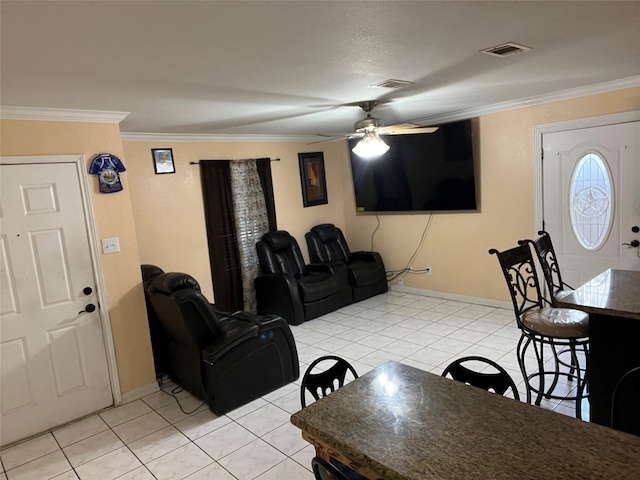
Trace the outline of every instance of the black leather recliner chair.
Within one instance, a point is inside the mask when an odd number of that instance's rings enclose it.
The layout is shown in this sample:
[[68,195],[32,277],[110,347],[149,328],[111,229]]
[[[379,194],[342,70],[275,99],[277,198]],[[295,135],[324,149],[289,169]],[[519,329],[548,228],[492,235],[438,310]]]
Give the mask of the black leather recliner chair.
[[221,415],[291,382],[299,378],[299,366],[296,346],[288,324],[281,318],[274,316],[261,317],[245,312],[237,312],[223,316],[201,293],[198,283],[189,275],[182,273],[165,273],[156,276],[148,290],[149,300],[166,335],[170,375],[177,384],[208,403],[211,410],[217,415]]
[[149,264],[142,264],[141,268],[148,320],[154,360],[154,366],[157,380],[161,382],[164,374],[169,374],[169,367],[166,336],[154,310],[150,303],[149,295],[146,290],[152,285],[154,278],[165,272],[160,267]]
[[279,230],[265,234],[256,246],[262,274],[254,280],[259,314],[277,314],[293,325],[298,325],[305,321],[326,314],[339,308],[339,289],[337,280],[331,268],[324,265],[305,265],[298,243],[288,232]]
[[384,264],[379,253],[366,251],[350,252],[342,231],[332,224],[322,224],[314,227],[305,235],[311,262],[332,265],[339,263],[344,263],[348,271],[348,282],[352,288],[353,301],[357,302],[378,294],[388,292],[388,286]]

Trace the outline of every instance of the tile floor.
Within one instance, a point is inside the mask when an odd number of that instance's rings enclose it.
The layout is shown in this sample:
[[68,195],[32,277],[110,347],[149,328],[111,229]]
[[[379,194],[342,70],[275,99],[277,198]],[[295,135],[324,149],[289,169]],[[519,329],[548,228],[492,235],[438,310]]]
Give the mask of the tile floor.
[[[299,409],[299,380],[219,418],[197,399],[182,391],[173,396],[166,394],[176,387],[170,383],[163,386],[164,390],[98,414],[3,450],[0,454],[2,465],[0,480],[94,479],[145,480],[211,479],[218,480],[313,480],[310,465],[315,450],[301,438],[300,431],[289,423],[290,415]],[[515,345],[520,335],[510,310],[391,291],[292,328],[298,347],[301,375],[311,361],[320,356],[332,353],[348,359],[361,375],[388,360],[395,360],[439,374],[453,358],[474,354],[491,358],[509,370],[524,398],[524,388],[515,355]],[[574,401],[544,401],[542,406],[567,415],[574,415]],[[564,384],[565,392],[569,394],[573,386]]]

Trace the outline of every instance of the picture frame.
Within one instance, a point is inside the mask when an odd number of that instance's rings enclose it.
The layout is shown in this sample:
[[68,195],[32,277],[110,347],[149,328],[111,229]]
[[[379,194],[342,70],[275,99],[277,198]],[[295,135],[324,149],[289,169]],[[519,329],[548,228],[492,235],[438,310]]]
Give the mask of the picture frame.
[[171,148],[163,148],[161,149],[152,149],[152,155],[155,173],[156,174],[169,174],[176,173],[173,155]]
[[310,153],[299,153],[298,155],[302,189],[303,203],[304,208],[328,203],[326,181],[323,152],[312,152]]

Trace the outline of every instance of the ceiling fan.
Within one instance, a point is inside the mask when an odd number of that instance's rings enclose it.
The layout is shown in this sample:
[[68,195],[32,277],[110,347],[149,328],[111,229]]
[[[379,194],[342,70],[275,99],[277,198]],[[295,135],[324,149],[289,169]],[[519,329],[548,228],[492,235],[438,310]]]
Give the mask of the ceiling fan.
[[371,113],[377,104],[377,101],[366,101],[358,104],[359,107],[363,109],[367,116],[354,124],[354,132],[341,134],[318,134],[321,136],[331,137],[330,139],[315,143],[340,140],[347,138],[362,138],[352,150],[358,155],[367,158],[371,158],[379,156],[385,153],[390,148],[380,137],[380,135],[394,135],[428,133],[434,133],[439,127],[426,127],[412,123],[404,123],[387,126],[382,119],[372,116]]

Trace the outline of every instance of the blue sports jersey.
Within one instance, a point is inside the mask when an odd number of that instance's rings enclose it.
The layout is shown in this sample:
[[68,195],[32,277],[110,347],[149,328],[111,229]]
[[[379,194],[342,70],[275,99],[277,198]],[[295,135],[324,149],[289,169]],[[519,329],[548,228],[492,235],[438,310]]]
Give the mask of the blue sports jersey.
[[99,179],[99,189],[101,193],[113,193],[123,190],[119,175],[119,173],[127,170],[117,156],[106,153],[97,155],[92,161],[90,166],[89,173],[98,175]]

